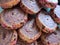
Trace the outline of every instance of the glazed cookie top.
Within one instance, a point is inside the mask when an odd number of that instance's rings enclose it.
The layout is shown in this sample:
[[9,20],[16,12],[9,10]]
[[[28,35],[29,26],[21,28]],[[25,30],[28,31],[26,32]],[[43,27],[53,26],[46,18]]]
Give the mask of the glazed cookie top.
[[36,0],[29,0],[25,1],[27,0],[22,0],[22,4],[23,2],[25,6],[33,11],[38,12],[36,11],[40,11],[40,9],[37,4]]
[[10,42],[13,34],[13,32],[5,29],[0,26],[0,45],[9,45]]
[[54,15],[55,13],[57,17],[60,18],[60,6],[58,4],[54,10]]
[[25,34],[24,35],[28,36],[30,38],[36,37],[34,36],[39,33],[39,32],[35,24],[34,25],[34,20],[29,21],[26,25],[22,26],[24,27],[20,29],[20,32]]
[[38,18],[41,23],[46,27],[49,28],[54,29],[57,25],[53,20],[48,14],[45,14],[41,12],[41,13],[38,14]]
[[58,3],[58,0],[39,0],[39,3],[45,8],[47,8],[54,9]]
[[[11,26],[13,26],[17,24],[24,23],[25,23],[27,19],[27,15],[19,9],[10,9],[3,11],[1,14],[1,19],[7,24]],[[25,19],[26,19],[26,20],[25,21]]]
[[46,37],[45,35],[45,41],[49,43],[50,44],[59,44],[60,42],[60,30],[56,31],[54,33],[50,34],[49,33]]
[[58,1],[59,0],[45,0],[51,3],[56,3],[57,5]]

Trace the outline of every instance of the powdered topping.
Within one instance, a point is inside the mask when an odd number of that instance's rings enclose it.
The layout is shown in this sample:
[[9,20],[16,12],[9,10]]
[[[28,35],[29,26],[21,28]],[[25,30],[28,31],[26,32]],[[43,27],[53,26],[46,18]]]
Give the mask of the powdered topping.
[[59,19],[60,17],[60,6],[58,4],[57,6],[54,10],[54,12]]
[[56,44],[60,43],[60,38],[59,34],[60,36],[60,31],[56,31],[55,33],[57,34],[54,34],[54,33],[50,35],[47,37],[46,38],[46,39],[50,44],[54,43],[53,44],[55,43]]
[[49,15],[46,15],[42,13],[40,13],[38,17],[38,18],[43,25],[48,28],[54,29],[57,25]]
[[46,0],[51,3],[56,3],[57,5],[58,1],[59,0]]
[[34,20],[30,21],[20,30],[21,33],[25,33],[23,34],[27,36],[30,38],[32,38],[39,32],[35,26],[33,26],[34,21],[32,21]]
[[16,24],[20,24],[22,21],[24,23],[25,22],[24,18],[27,18],[25,14],[21,11],[20,11],[17,9],[12,9],[10,10],[6,10],[6,11],[2,13],[2,17],[7,24],[11,25]]
[[35,0],[29,0],[25,1],[27,0],[22,0],[22,2],[23,2],[25,6],[28,6],[26,7],[33,11],[37,12],[41,10],[40,9],[37,4]]

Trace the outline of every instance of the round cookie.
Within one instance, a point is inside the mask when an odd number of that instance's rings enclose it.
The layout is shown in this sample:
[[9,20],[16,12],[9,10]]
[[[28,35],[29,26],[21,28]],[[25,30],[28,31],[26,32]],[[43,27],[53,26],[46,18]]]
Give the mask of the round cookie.
[[51,8],[51,9],[55,8],[58,3],[58,0],[38,0],[38,1],[43,7],[47,8]]
[[36,18],[36,23],[39,28],[40,29],[44,32],[47,33],[51,33],[55,31],[57,27],[57,25],[54,21],[49,14],[44,14],[47,12],[42,13],[44,12],[40,12]]
[[23,27],[18,30],[18,33],[20,38],[28,43],[31,43],[38,39],[41,35],[41,32],[37,27],[34,22],[36,21],[32,20],[30,21],[28,21]]
[[50,14],[52,18],[53,18],[56,23],[60,24],[60,5],[57,5],[55,9],[51,10]]
[[0,26],[0,45],[15,45],[17,40],[17,33],[14,29],[14,31],[4,29],[4,28]]
[[60,30],[55,31],[54,33],[50,34],[43,34],[41,37],[41,39],[44,45],[60,45]]
[[16,5],[21,1],[19,0],[0,0],[0,6],[3,8],[10,8]]
[[22,27],[27,21],[27,14],[21,11],[20,9],[15,8],[13,9],[4,10],[1,14],[1,24],[4,28],[9,29],[16,29]]
[[28,1],[24,0],[21,0],[20,5],[21,9],[25,12],[29,14],[34,14],[38,13],[41,9],[41,7],[40,9],[36,1],[37,0],[26,0]]

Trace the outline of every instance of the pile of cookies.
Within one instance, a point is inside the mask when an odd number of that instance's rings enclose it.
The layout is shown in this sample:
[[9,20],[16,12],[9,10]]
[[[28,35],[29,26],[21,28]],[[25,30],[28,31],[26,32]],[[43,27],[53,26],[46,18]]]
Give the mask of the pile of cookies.
[[59,37],[60,33],[60,5],[58,5],[58,0],[0,0],[0,45],[60,45],[60,35]]

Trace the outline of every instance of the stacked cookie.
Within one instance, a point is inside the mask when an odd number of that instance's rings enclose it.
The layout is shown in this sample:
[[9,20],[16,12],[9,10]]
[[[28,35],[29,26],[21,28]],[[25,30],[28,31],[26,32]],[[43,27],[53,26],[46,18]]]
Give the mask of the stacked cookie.
[[0,0],[0,45],[60,45],[60,38],[59,33],[60,35],[59,31],[60,33],[59,27],[60,27],[59,23],[60,25],[60,12],[59,14],[60,10],[60,5],[58,5],[58,0]]

